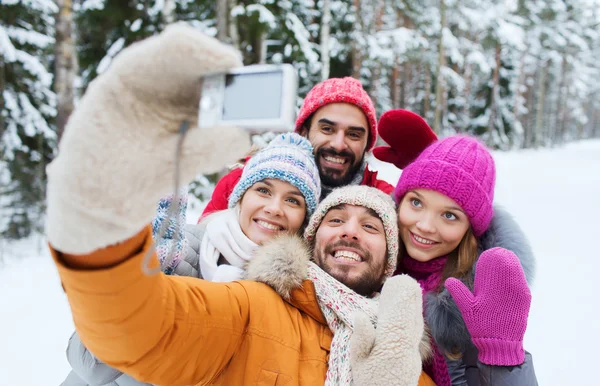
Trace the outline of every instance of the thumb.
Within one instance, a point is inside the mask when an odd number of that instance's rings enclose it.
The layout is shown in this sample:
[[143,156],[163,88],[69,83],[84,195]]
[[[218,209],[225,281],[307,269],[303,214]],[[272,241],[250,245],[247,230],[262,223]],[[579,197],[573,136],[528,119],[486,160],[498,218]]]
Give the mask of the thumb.
[[[186,134],[182,148],[181,161],[181,184],[189,183],[197,174],[203,174],[215,172],[233,163],[245,155],[250,150],[250,140],[248,132],[242,129],[233,127],[219,127],[221,126],[203,129],[197,128],[190,128]],[[168,141],[177,142],[179,136],[171,136]],[[176,149],[176,142],[166,148],[172,149]],[[166,159],[174,159],[174,157]]]
[[470,309],[471,305],[474,303],[475,299],[473,295],[469,289],[459,280],[455,278],[448,278],[445,282],[445,286],[448,290],[459,308],[463,314],[466,310]]
[[367,315],[359,311],[356,311],[353,316],[354,324],[353,332],[349,342],[351,364],[353,364],[368,357],[373,349],[375,342],[376,331]]
[[380,146],[375,148],[374,148],[372,152],[375,157],[376,158],[381,161],[393,164],[397,166],[396,163],[398,156],[395,150],[392,148],[388,146]]

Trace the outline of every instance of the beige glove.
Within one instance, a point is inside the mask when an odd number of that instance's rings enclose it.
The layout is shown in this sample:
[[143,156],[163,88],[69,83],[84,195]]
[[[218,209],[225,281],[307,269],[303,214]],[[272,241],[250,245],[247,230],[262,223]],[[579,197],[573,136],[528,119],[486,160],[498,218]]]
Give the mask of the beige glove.
[[121,52],[114,60],[109,69],[91,83],[69,121],[59,147],[58,157],[48,166],[47,202],[48,206],[46,229],[48,240],[53,247],[65,253],[82,254],[131,238],[152,220],[159,197],[173,191],[176,147],[180,125],[185,120],[189,121],[191,128],[186,135],[182,150],[180,172],[180,184],[187,184],[199,173],[213,172],[242,156],[250,147],[249,135],[237,128],[216,127],[206,130],[196,129],[201,77],[206,73],[224,71],[242,65],[239,54],[233,49],[183,23],[169,26],[162,34],[132,45]]
[[419,284],[413,279],[405,275],[401,275],[390,278],[385,283],[379,301],[377,329],[375,329],[367,316],[362,313],[355,313],[354,330],[350,340],[350,357],[354,384],[358,386],[366,385],[375,386],[417,386],[422,369],[421,355],[419,349],[424,330],[424,322],[422,314],[422,293]]

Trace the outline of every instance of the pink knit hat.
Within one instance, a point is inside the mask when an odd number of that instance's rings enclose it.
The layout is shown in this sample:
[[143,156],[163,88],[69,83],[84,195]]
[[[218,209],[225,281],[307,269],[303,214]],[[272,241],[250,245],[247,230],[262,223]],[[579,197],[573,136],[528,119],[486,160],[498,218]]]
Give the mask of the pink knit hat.
[[430,189],[446,195],[458,203],[468,216],[475,236],[479,236],[483,234],[489,225],[493,215],[493,201],[495,181],[495,168],[494,161],[488,149],[476,139],[468,136],[456,135],[444,139],[432,144],[423,151],[414,162],[408,165],[403,171],[394,192],[394,198],[398,203],[409,190],[416,189]]
[[374,147],[377,137],[377,121],[375,109],[372,101],[362,86],[359,80],[349,77],[342,78],[330,78],[314,86],[305,97],[304,102],[301,108],[296,121],[295,131],[301,133],[303,124],[308,117],[321,107],[328,104],[335,103],[348,103],[353,104],[363,110],[369,124],[369,136],[366,150],[369,151]]

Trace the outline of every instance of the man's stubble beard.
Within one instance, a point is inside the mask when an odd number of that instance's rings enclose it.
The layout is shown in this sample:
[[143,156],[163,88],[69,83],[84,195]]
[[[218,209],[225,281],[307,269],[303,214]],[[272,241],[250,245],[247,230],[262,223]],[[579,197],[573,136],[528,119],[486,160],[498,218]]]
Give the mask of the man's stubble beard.
[[[383,268],[378,270],[370,264],[372,257],[369,251],[364,250],[356,243],[341,240],[333,244],[328,245],[321,251],[322,247],[315,246],[314,253],[315,262],[318,266],[335,279],[362,296],[371,297],[376,292],[380,290],[382,284]],[[368,265],[368,269],[362,273],[360,277],[351,279],[348,276],[351,266],[334,266],[329,263],[327,257],[335,247],[345,247],[343,246],[357,249],[361,251]]]

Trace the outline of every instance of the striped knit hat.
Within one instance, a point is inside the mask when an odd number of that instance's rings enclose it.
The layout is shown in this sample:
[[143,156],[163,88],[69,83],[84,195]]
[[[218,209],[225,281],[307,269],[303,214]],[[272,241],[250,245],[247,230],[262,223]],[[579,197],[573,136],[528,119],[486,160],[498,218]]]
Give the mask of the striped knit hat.
[[307,139],[295,133],[284,133],[274,139],[264,148],[251,157],[245,165],[240,179],[234,188],[229,198],[229,208],[233,207],[239,202],[246,191],[255,183],[267,179],[277,179],[290,183],[299,189],[305,200],[307,209],[307,217],[311,216],[317,205],[321,192],[321,185],[319,172],[314,160],[312,145]]
[[475,236],[481,236],[488,227],[493,216],[493,202],[496,171],[493,158],[488,149],[474,137],[455,135],[433,143],[422,152],[413,163],[404,168],[394,193],[395,200],[399,203],[405,194],[412,189],[429,189],[440,193],[454,200],[465,212],[470,222]]
[[337,205],[344,204],[360,206],[374,210],[378,215],[383,224],[385,231],[387,246],[387,264],[385,270],[386,278],[391,276],[395,270],[397,261],[399,240],[398,227],[395,204],[390,196],[375,188],[366,186],[346,186],[333,190],[319,205],[310,220],[304,234],[306,240],[311,241],[316,234],[317,230],[328,211]]

